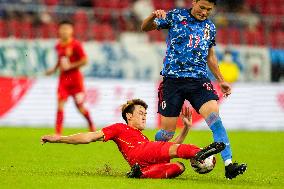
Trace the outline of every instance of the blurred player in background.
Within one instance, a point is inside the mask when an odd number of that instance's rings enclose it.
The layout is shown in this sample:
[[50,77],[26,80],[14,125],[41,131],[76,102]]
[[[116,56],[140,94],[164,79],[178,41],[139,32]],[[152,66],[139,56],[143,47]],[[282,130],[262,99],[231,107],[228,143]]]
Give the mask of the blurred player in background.
[[159,99],[158,111],[161,115],[161,123],[162,129],[156,133],[156,140],[161,141],[168,141],[174,136],[177,120],[183,104],[185,100],[188,100],[196,111],[201,114],[206,121],[209,127],[213,133],[214,141],[223,142],[226,144],[226,148],[221,153],[225,166],[225,177],[231,179],[246,171],[246,164],[232,163],[232,153],[228,137],[225,129],[219,116],[219,110],[217,100],[219,99],[213,86],[208,78],[206,63],[220,85],[222,91],[226,97],[231,94],[231,88],[229,84],[225,82],[219,69],[217,59],[214,51],[216,31],[215,25],[211,21],[207,19],[216,4],[216,0],[193,0],[193,6],[190,10],[181,8],[172,10],[167,13],[163,10],[157,10],[144,20],[141,27],[142,31],[149,31],[157,29],[168,29],[167,50],[162,71],[163,81],[160,86],[158,95]]
[[176,158],[190,159],[193,158],[198,161],[202,161],[208,157],[221,151],[225,148],[225,144],[221,142],[215,142],[204,148],[202,150],[195,145],[187,144],[181,144],[187,135],[189,129],[192,125],[191,118],[191,112],[188,107],[182,111],[182,115],[184,126],[184,128],[179,136],[173,141],[176,143],[170,142],[152,142],[140,131],[145,130],[147,109],[148,105],[143,101],[139,99],[132,99],[122,106],[122,116],[127,124],[119,123],[114,124],[96,132],[83,133],[67,136],[52,136],[48,135],[42,137],[41,142],[76,144],[87,144],[92,142],[113,140],[117,145],[121,153],[132,168],[131,171],[126,175],[130,178],[173,178],[178,176],[184,172],[185,168],[181,162],[170,162],[171,159]]
[[62,21],[59,25],[59,41],[55,48],[58,56],[57,64],[46,72],[46,75],[50,75],[55,73],[59,69],[60,71],[58,87],[57,96],[58,94],[58,101],[55,132],[58,136],[62,134],[64,115],[64,106],[69,96],[72,96],[77,107],[79,111],[86,119],[88,123],[90,132],[96,130],[92,121],[88,110],[84,106],[84,102],[85,96],[84,89],[83,76],[79,69],[83,66],[87,64],[87,58],[82,46],[81,43],[73,38],[73,26],[72,22],[68,21]]

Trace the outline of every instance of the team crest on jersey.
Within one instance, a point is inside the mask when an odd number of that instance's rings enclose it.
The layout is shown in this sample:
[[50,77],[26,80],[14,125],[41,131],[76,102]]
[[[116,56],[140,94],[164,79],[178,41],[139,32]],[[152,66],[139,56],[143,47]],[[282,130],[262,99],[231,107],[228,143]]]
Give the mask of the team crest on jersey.
[[178,19],[181,21],[186,21],[186,19],[187,21],[186,16],[178,15]]
[[206,24],[204,31],[204,38],[207,40],[211,39],[210,38],[210,25],[208,24]]

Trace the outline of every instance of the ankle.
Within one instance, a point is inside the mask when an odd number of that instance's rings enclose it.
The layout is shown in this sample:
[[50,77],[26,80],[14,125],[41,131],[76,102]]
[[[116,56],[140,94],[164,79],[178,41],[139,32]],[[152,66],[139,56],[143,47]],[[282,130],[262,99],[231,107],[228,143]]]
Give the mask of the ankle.
[[227,166],[232,163],[232,159],[229,159],[225,160],[224,164],[226,165],[224,166]]

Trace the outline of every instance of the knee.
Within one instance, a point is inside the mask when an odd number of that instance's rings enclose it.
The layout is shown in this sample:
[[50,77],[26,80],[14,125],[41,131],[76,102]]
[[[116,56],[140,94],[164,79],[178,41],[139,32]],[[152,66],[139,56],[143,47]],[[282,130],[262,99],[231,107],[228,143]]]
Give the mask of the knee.
[[173,137],[175,133],[176,132],[168,131],[162,129],[158,131],[155,136],[155,140],[158,141],[166,141],[164,142],[171,140]]
[[179,166],[179,167],[181,171],[181,173],[180,174],[184,172],[186,168],[185,169],[185,165],[181,162],[176,162],[176,165]]
[[60,112],[64,110],[64,105],[60,104],[58,104],[57,111],[59,111]]
[[83,105],[81,104],[76,104],[76,106],[79,112],[81,112],[83,115],[86,111]]

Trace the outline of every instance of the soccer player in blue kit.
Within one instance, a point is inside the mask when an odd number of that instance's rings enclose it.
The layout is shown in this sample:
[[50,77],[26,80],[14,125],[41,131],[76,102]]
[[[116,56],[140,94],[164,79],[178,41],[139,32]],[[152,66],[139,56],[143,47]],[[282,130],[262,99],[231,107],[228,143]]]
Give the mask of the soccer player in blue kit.
[[219,99],[213,86],[208,78],[206,63],[218,82],[225,97],[231,95],[231,88],[229,84],[225,82],[218,66],[218,62],[214,51],[216,32],[215,26],[211,21],[207,19],[216,4],[216,0],[193,0],[192,9],[186,9],[182,8],[174,9],[166,13],[164,10],[156,10],[144,20],[141,27],[142,31],[147,31],[164,29],[168,29],[167,45],[167,49],[163,64],[163,68],[161,73],[163,80],[159,88],[158,94],[159,98],[158,111],[161,115],[161,123],[162,129],[157,132],[155,138],[158,141],[167,141],[173,138],[175,132],[177,120],[185,100],[189,101],[193,107],[206,121],[213,134],[214,141],[219,142],[224,142],[227,146],[221,153],[225,166],[225,174],[226,178],[231,179],[246,172],[247,164],[232,163],[232,153],[227,133],[219,116],[219,108],[217,102]]

